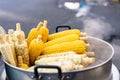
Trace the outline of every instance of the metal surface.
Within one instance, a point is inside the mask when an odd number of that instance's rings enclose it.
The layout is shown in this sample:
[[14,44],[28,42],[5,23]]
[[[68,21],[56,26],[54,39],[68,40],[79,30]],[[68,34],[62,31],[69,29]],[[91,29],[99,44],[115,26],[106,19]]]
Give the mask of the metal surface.
[[[120,80],[119,70],[117,68],[113,63],[112,66],[112,70],[111,68],[112,74],[110,77],[110,80]],[[6,80],[6,74],[5,69],[4,69],[1,76],[0,80]],[[7,78],[7,80],[8,80],[8,79]]]
[[120,75],[119,71],[115,65],[113,63],[112,66],[112,71],[113,75],[112,80],[120,80]]
[[[35,76],[36,80],[42,80],[43,78],[43,76],[41,75],[39,75],[39,70],[38,72],[39,68],[45,68],[52,69],[56,69],[58,73],[57,77],[58,79],[56,80],[61,80],[62,76],[62,71],[60,67],[53,65],[49,66],[45,65],[39,65],[35,67],[34,70],[34,75],[35,73],[34,78]],[[45,78],[44,80],[46,80]]]
[[[89,77],[89,80],[110,80],[110,76],[112,75],[111,71],[112,63],[112,59],[114,52],[113,47],[108,43],[102,40],[92,37],[90,37],[88,41],[91,45],[91,49],[88,50],[91,51],[91,50],[95,52],[95,56],[96,60],[92,65],[88,66],[88,67],[81,70],[76,70],[68,72],[63,72],[62,75],[62,80],[87,80]],[[33,79],[34,73],[34,72],[27,71],[17,68],[13,66],[12,66],[6,62],[4,60],[5,64],[5,67],[8,79],[13,80],[35,80]],[[40,75],[42,74],[44,78],[46,76],[48,77],[46,78],[41,80],[57,80],[56,77],[57,73],[39,73]]]
[[[60,2],[59,4],[63,4],[65,1],[69,1],[67,0],[31,0],[33,1],[25,0],[0,0],[0,25],[2,25],[5,29],[7,31],[12,28],[15,29],[15,24],[16,22],[20,22],[23,30],[26,32],[26,36],[27,34],[31,28],[36,27],[39,21],[43,21],[44,19],[48,20],[48,28],[49,28],[51,33],[54,33],[55,31],[55,27],[59,25],[68,25],[74,27],[72,28],[77,28],[83,30],[85,30],[82,28],[90,28],[91,31],[90,32],[97,36],[98,38],[100,34],[101,35],[105,38],[106,36],[103,35],[109,34],[107,36],[108,38],[111,34],[116,35],[120,35],[119,32],[120,34],[120,4],[118,3],[110,3],[106,6],[99,6],[101,5],[92,6],[91,9],[90,14],[87,16],[85,16],[77,18],[75,17],[76,11],[72,11],[67,9],[59,8],[58,7],[58,2]],[[113,38],[112,44],[115,49],[115,54],[113,58],[113,62],[119,70],[120,68],[120,57],[119,59],[120,53],[120,39],[117,39],[118,40],[117,42],[119,43],[114,42],[115,39]],[[111,25],[112,26],[110,27],[104,26],[101,22],[100,25],[102,26],[97,26],[92,23],[91,21],[94,20],[96,23],[98,19],[102,21]],[[88,23],[89,27],[85,27],[84,25]],[[112,28],[112,31],[108,32],[107,31],[111,29],[109,28]],[[82,0],[71,0],[73,1],[80,1]],[[90,23],[85,22],[85,24],[84,21],[90,21]],[[97,31],[96,31],[96,27],[99,30]],[[90,35],[92,34],[87,33]],[[95,33],[93,33],[93,32],[97,32]],[[1,66],[0,69],[2,69]],[[88,19],[91,18],[90,20]],[[116,46],[113,45],[115,44]],[[98,0],[100,1],[102,0]]]
[[58,32],[60,28],[64,28],[71,29],[71,27],[69,26],[57,26],[56,28],[56,32]]

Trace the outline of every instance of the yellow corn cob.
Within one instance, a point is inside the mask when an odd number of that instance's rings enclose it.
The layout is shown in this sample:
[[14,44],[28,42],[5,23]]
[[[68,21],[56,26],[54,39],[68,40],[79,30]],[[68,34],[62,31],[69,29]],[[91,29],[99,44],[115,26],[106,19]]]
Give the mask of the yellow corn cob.
[[76,41],[66,42],[62,43],[53,45],[45,48],[43,49],[42,54],[48,54],[62,52],[71,51],[75,51],[77,53],[81,53],[79,54],[87,52],[86,51],[86,45],[84,41],[80,40],[74,40]]
[[84,33],[80,32],[80,30],[76,29],[72,29],[70,30],[66,30],[56,33],[52,34],[48,36],[48,41],[61,37],[69,34],[76,34],[80,37],[82,35],[87,35]]
[[44,26],[43,25],[43,23],[41,21],[37,26],[36,28],[32,28],[29,33],[27,39],[27,43],[29,47],[30,42],[34,39],[37,38],[37,37],[40,33],[40,27]]
[[23,69],[28,69],[29,67],[27,64],[23,63],[23,59],[22,56],[18,56],[18,67],[22,68]]
[[16,23],[16,31],[14,31],[14,35],[17,37],[18,34],[20,34],[22,38],[23,41],[25,39],[25,35],[24,31],[22,31],[20,23]]
[[66,42],[74,41],[75,40],[79,40],[79,36],[76,34],[69,34],[71,35],[67,35],[56,39],[54,39],[45,43],[45,47],[51,46],[52,45],[61,43]]
[[26,40],[22,40],[22,35],[18,34],[17,37],[17,41],[15,43],[15,47],[16,55],[18,56],[22,56],[23,60],[23,63],[27,64],[29,66],[30,65],[29,58],[29,52]]
[[29,51],[30,61],[31,65],[33,65],[36,58],[40,55],[42,50],[43,50],[44,46],[44,45],[41,39],[41,35],[38,35],[37,39],[32,40],[31,44],[30,42]]
[[44,43],[47,42],[48,37],[49,33],[49,29],[47,27],[47,22],[48,21],[44,20],[43,27],[40,28],[40,33],[42,36],[42,40]]

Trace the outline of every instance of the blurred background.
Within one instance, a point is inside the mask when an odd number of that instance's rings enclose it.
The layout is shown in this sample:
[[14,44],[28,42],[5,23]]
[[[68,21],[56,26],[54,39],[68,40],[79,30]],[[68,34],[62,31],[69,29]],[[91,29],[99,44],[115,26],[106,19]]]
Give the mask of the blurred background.
[[[49,21],[48,22],[48,28],[50,29],[50,33],[54,33],[57,26],[64,25],[68,25],[74,28],[80,29],[81,31],[85,32],[89,35],[92,36],[105,40],[111,44],[112,44],[115,50],[115,54],[113,58],[113,65],[114,63],[119,70],[120,70],[120,57],[119,59],[120,53],[120,10],[120,1],[118,0],[36,0],[32,1],[28,0],[0,0],[0,24],[5,30],[6,32],[6,34],[9,28],[15,29],[17,27],[15,27],[17,22],[21,23],[22,30],[25,31],[27,38],[28,33],[31,28],[36,27],[39,22],[45,20]],[[2,61],[0,64],[2,67]],[[1,70],[3,67],[0,68]]]

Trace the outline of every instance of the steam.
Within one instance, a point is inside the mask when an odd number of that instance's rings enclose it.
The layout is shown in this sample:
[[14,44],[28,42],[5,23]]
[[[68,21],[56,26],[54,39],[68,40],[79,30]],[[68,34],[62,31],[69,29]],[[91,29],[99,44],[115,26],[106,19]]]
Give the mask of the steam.
[[[83,23],[83,29],[88,35],[96,37],[102,39],[106,39],[104,38],[110,37],[111,33],[112,35],[115,30],[116,29],[112,28],[111,24],[100,18],[98,16],[94,18],[88,16],[86,17],[86,16],[81,18],[83,19],[81,20]],[[113,38],[112,42],[108,42],[113,46],[115,53],[113,57],[113,62],[120,70],[120,64],[117,63],[120,62],[119,58],[120,46],[120,39],[119,38],[117,39],[118,38]]]
[[108,38],[111,33],[112,33],[113,29],[110,24],[106,22],[100,18],[98,18],[86,17],[82,19],[83,23],[83,30],[88,34],[91,36],[97,37],[102,39],[107,38]]

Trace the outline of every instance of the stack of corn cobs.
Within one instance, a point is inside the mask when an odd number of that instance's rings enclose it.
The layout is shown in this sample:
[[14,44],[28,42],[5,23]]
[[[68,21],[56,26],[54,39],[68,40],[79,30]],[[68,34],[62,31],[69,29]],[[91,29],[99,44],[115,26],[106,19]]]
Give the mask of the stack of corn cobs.
[[[16,24],[16,30],[10,29],[8,30],[8,34],[2,35],[1,33],[0,36],[0,50],[5,61],[6,61],[12,65],[23,69],[29,70],[33,70],[34,66],[37,65],[55,65],[59,66],[62,70],[63,71],[70,71],[75,70],[82,69],[88,66],[94,62],[95,62],[94,53],[95,52],[87,52],[87,48],[91,47],[90,46],[90,44],[86,42],[87,38],[88,38],[86,33],[82,33],[79,29],[74,29],[66,30],[51,34],[49,34],[49,30],[47,27],[47,22],[45,19],[44,21],[39,23],[37,26],[37,27],[31,29],[26,39],[25,38],[25,33],[23,32],[19,23]],[[49,70],[45,69],[40,69],[40,71],[50,71],[50,68]]]

